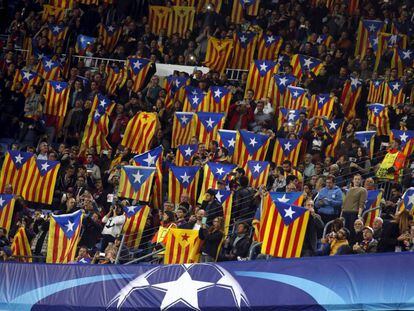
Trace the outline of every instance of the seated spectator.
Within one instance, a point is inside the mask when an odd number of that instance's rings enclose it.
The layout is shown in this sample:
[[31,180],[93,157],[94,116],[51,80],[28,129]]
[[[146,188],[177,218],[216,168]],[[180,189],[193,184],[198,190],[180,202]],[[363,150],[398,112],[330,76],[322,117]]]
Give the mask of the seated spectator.
[[208,230],[206,226],[207,225],[203,224],[199,231],[199,238],[204,241],[201,250],[201,262],[215,262],[219,251],[224,234],[224,217],[218,217],[213,220],[213,224]]
[[351,246],[362,242],[363,238],[363,233],[362,231],[364,227],[364,224],[362,219],[356,219],[353,225],[353,226],[352,230],[350,230],[350,236],[349,241]]
[[222,259],[229,261],[238,260],[238,258],[247,258],[249,250],[251,241],[248,235],[249,229],[249,225],[246,223],[240,223],[237,227],[236,235],[231,237],[227,238],[224,245],[224,258]]
[[195,215],[191,215],[187,223],[181,225],[179,228],[186,229],[198,230],[200,229],[202,225],[202,221],[206,214],[206,213],[202,208],[198,209]]
[[381,217],[377,217],[374,219],[373,226],[374,234],[374,238],[378,241],[380,240],[382,233],[383,221]]
[[377,248],[378,242],[377,240],[373,238],[374,231],[371,227],[367,226],[365,227],[364,227],[362,231],[363,235],[363,239],[361,243],[356,243],[353,247],[353,251],[358,254],[371,253],[375,253],[377,252]]
[[394,252],[398,250],[401,251],[402,242],[410,237],[409,228],[409,224],[412,219],[412,217],[407,209],[397,213],[393,220],[384,224],[377,250],[380,252]]

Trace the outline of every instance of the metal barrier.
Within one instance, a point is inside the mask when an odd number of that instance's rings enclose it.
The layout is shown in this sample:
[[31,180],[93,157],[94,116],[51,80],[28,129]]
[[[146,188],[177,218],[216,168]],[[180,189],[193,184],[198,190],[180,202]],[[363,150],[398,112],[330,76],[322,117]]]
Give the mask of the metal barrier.
[[227,68],[225,71],[226,75],[228,79],[228,80],[233,81],[240,81],[242,77],[243,73],[248,73],[248,70],[240,69],[233,69]]
[[111,63],[115,63],[121,66],[125,66],[126,60],[115,59],[86,56],[76,55],[72,55],[72,61],[77,62],[82,61],[84,62],[86,67],[97,69],[102,63],[106,65],[105,66]]
[[361,218],[364,219],[367,214],[371,212],[376,210],[380,210],[380,214],[381,216],[382,208],[383,207],[379,206],[374,208],[364,211],[366,212],[364,212],[362,213]]
[[145,259],[153,257],[153,256],[162,252],[165,251],[165,247],[161,249],[145,255],[141,257],[134,259],[124,264],[126,265],[133,264],[133,263],[137,263],[144,260]]
[[262,244],[262,242],[253,242],[251,246],[250,247],[248,256],[248,260],[252,260],[253,258],[253,256],[256,252],[257,248],[261,248]]

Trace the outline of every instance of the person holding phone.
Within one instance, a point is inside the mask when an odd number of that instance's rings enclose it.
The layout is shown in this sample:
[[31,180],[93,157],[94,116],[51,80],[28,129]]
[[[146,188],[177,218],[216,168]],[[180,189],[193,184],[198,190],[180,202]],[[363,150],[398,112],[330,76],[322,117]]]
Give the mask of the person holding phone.
[[202,225],[199,231],[199,238],[204,241],[203,246],[201,250],[201,262],[215,262],[224,234],[224,217],[218,217],[214,218],[212,226],[207,229],[206,221],[207,223],[207,217],[203,217],[202,221]]

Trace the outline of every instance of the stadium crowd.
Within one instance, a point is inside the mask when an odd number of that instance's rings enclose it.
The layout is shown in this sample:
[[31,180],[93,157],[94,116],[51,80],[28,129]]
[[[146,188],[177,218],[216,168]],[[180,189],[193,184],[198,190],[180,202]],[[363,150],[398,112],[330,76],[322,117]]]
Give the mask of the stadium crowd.
[[[390,129],[414,131],[414,67],[406,65],[400,77],[397,68],[390,68],[391,52],[386,50],[377,67],[373,49],[369,47],[362,59],[354,53],[360,18],[385,21],[385,32],[391,32],[392,23],[398,23],[399,32],[407,35],[407,48],[413,48],[413,3],[409,1],[374,1],[360,0],[358,8],[350,14],[348,10],[351,1],[340,0],[332,1],[261,1],[257,16],[245,16],[239,24],[230,22],[232,1],[222,0],[220,12],[215,12],[213,4],[208,4],[196,15],[193,28],[183,36],[152,33],[148,21],[149,5],[175,6],[175,1],[116,1],[97,5],[75,4],[62,21],[57,22],[52,15],[42,21],[43,1],[19,0],[12,15],[1,9],[2,32],[8,36],[3,43],[0,64],[0,94],[2,161],[7,149],[33,152],[39,160],[59,160],[61,164],[51,205],[30,202],[17,195],[10,232],[0,229],[0,260],[19,260],[12,256],[11,244],[17,229],[24,226],[35,261],[44,261],[47,251],[50,213],[65,214],[80,210],[84,211],[79,248],[74,262],[114,263],[118,253],[124,262],[159,249],[157,235],[159,226],[199,230],[199,236],[204,242],[201,252],[201,261],[240,260],[248,257],[254,234],[254,216],[267,192],[302,192],[302,204],[310,213],[302,249],[302,256],[314,256],[403,251],[414,251],[413,201],[404,204],[404,192],[414,186],[414,164],[412,154],[402,154],[405,141],[388,135],[375,135],[372,150],[368,150],[355,136],[355,132],[367,130],[367,99],[370,81],[380,77],[388,81],[398,80],[404,82],[404,101],[388,108]],[[117,102],[110,116],[108,139],[111,148],[98,150],[92,146],[82,153],[81,140],[95,96],[99,93],[105,94],[106,65],[89,68],[83,59],[73,59],[69,64],[67,79],[70,88],[67,112],[62,125],[58,128],[56,118],[44,113],[45,85],[30,86],[24,95],[14,83],[16,69],[36,70],[39,60],[33,55],[27,55],[18,49],[25,46],[25,38],[32,38],[34,46],[41,53],[59,59],[62,54],[73,56],[78,35],[99,37],[98,23],[123,26],[120,38],[112,52],[105,48],[99,38],[87,51],[87,56],[124,60],[131,56],[149,59],[155,63],[196,66],[202,65],[207,51],[207,42],[210,35],[220,39],[231,38],[236,31],[262,31],[283,37],[280,55],[274,55],[274,60],[280,60],[280,72],[289,73],[293,70],[288,58],[297,53],[321,59],[323,67],[318,75],[307,73],[297,80],[296,86],[306,88],[310,95],[327,93],[336,98],[334,108],[330,116],[310,117],[308,111],[302,110],[295,124],[279,117],[280,113],[267,98],[254,99],[254,89],[246,90],[247,71],[237,80],[229,80],[225,72],[195,70],[194,75],[176,71],[176,75],[189,77],[191,85],[207,91],[210,86],[223,86],[231,90],[232,98],[224,128],[231,130],[246,130],[269,135],[273,145],[276,138],[294,138],[303,141],[298,163],[295,167],[286,159],[281,165],[271,164],[267,184],[256,188],[250,186],[245,170],[239,167],[230,174],[229,183],[222,181],[219,187],[233,191],[233,206],[230,224],[230,232],[227,236],[221,204],[217,197],[217,189],[209,189],[199,204],[191,204],[184,194],[180,205],[167,201],[168,178],[164,178],[164,203],[151,208],[141,240],[140,250],[133,253],[122,244],[122,230],[126,217],[123,208],[140,203],[117,196],[120,176],[120,167],[131,162],[134,154],[120,143],[129,120],[141,111],[156,112],[161,126],[151,142],[151,149],[163,145],[163,174],[167,175],[170,165],[174,164],[176,151],[171,145],[174,113],[182,110],[184,102],[176,101],[168,109],[165,104],[166,91],[153,65],[143,90],[133,92],[133,81],[129,79],[109,97]],[[351,77],[363,80],[361,96],[353,118],[347,120],[332,156],[326,156],[326,149],[335,140],[323,124],[322,119],[341,119],[345,117],[341,96],[344,85]],[[192,143],[198,144],[198,150],[192,159],[192,165],[204,166],[207,162],[230,163],[229,151],[214,139],[208,145],[192,136]],[[366,213],[367,191],[381,189],[382,198],[378,203],[382,211],[369,222]],[[51,42],[44,30],[55,23],[70,27],[65,40]],[[388,154],[398,154],[397,160],[386,167],[387,175],[379,178],[377,173]],[[319,43],[318,37],[321,33],[333,37],[329,44]],[[265,159],[271,163],[274,148],[270,147]],[[3,193],[13,194],[13,187],[6,186]]]

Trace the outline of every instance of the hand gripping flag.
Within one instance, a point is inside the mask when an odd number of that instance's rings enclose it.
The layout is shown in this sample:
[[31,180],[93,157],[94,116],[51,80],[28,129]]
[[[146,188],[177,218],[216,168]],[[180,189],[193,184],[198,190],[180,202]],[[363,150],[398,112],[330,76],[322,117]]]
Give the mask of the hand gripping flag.
[[270,82],[268,96],[272,104],[273,108],[277,110],[281,107],[286,107],[288,100],[287,92],[287,87],[296,83],[296,79],[293,75],[287,74],[275,74]]
[[207,95],[207,103],[206,108],[202,111],[209,112],[225,113],[227,114],[229,109],[230,103],[232,99],[232,93],[230,89],[226,87],[216,86],[211,86]]
[[233,36],[234,44],[234,50],[233,57],[231,58],[229,67],[236,69],[243,69],[247,70],[249,68],[250,64],[253,60],[254,53],[256,48],[257,40],[257,34],[253,32],[235,32]]
[[309,217],[309,211],[305,208],[284,203],[279,203],[273,202],[269,208],[267,224],[264,230],[261,253],[277,257],[287,258],[296,257],[300,257]]
[[399,80],[396,80],[392,81],[388,81],[384,83],[384,88],[383,101],[382,101],[384,105],[389,106],[396,108],[397,105],[404,103],[405,96],[404,91],[404,82],[403,82]]
[[349,120],[355,118],[356,112],[356,107],[361,97],[362,83],[363,82],[356,78],[352,77],[348,80],[344,84],[341,96],[341,103],[343,104],[343,108],[346,119]]
[[133,86],[132,88],[134,92],[138,92],[142,90],[144,88],[148,73],[152,65],[152,61],[151,63],[150,60],[142,58],[129,58],[127,62],[127,67],[130,74],[130,76],[133,81]]
[[28,238],[27,237],[26,232],[24,227],[20,227],[15,234],[13,238],[13,242],[11,246],[12,254],[15,259],[16,260],[20,262],[32,263],[32,254]]
[[203,178],[203,182],[201,188],[199,199],[199,202],[203,201],[205,193],[207,192],[207,190],[212,188],[214,189],[218,188],[218,181],[226,181],[229,173],[231,173],[236,167],[236,165],[230,164],[225,164],[213,162],[207,162],[204,166]]
[[237,131],[233,130],[218,130],[218,141],[220,146],[224,147],[228,150],[229,154],[229,157],[230,155],[232,160],[236,144],[237,135]]
[[293,110],[300,110],[304,108],[309,110],[309,102],[308,93],[306,89],[299,87],[294,86],[290,84],[287,88],[287,92],[285,101],[284,102],[284,108],[285,108]]
[[198,136],[200,142],[204,142],[207,146],[211,140],[217,140],[217,136],[218,130],[223,128],[225,119],[225,115],[226,114],[222,113],[197,112],[196,117],[196,132]]
[[202,90],[198,88],[190,86],[185,86],[185,98],[183,106],[183,111],[186,112],[192,112],[203,111],[207,112],[206,107],[207,109],[205,102],[207,102],[207,98],[206,96],[207,94]]
[[29,176],[30,172],[30,168],[32,163],[35,159],[32,153],[9,150],[6,152],[2,168],[0,175],[0,193],[3,193],[5,190],[7,185],[11,185],[13,194],[22,195],[25,183]]
[[125,213],[126,219],[123,227],[122,232],[125,236],[124,242],[127,247],[131,249],[137,249],[140,245],[141,240],[146,224],[148,215],[150,211],[150,207],[146,205],[140,205],[138,206],[129,206],[123,207]]
[[325,151],[326,156],[334,157],[335,155],[335,151],[336,147],[340,140],[342,136],[342,132],[344,124],[343,119],[336,119],[330,120],[324,119],[324,126],[327,132],[332,136],[333,142],[327,146],[326,150]]
[[60,215],[51,214],[50,221],[48,239],[47,255],[46,262],[49,263],[67,263],[73,261],[75,257],[80,236],[83,215],[81,210],[74,212],[75,213]]
[[248,160],[263,161],[265,160],[269,145],[269,136],[261,134],[251,132],[243,130],[238,131],[238,137],[236,140],[237,143],[235,149],[233,157],[235,163],[242,167],[246,164]]
[[273,76],[276,72],[276,67],[277,63],[273,61],[261,60],[254,60],[251,64],[248,76],[245,91],[245,95],[249,89],[252,89],[254,93],[254,99],[258,100],[263,98],[267,96],[270,83]]
[[372,209],[379,207],[382,199],[382,194],[383,194],[382,190],[370,190],[368,191],[367,192],[367,201],[365,205],[364,212],[368,212],[366,215],[365,225],[368,226],[372,227],[374,222],[375,218],[380,216],[381,210],[379,209],[374,210],[370,211]]
[[388,114],[388,110],[386,106],[382,104],[374,103],[376,104],[373,104],[367,105],[368,111],[368,115],[367,130],[369,129],[370,125],[375,125],[377,129],[377,134],[380,135],[389,135],[390,129],[389,119]]
[[66,117],[67,107],[68,105],[70,86],[65,82],[53,81],[46,82],[45,105],[45,113],[49,115],[62,117]]
[[167,239],[164,260],[164,264],[175,264],[196,263],[199,261],[200,249],[201,245],[201,241],[198,236],[198,230],[193,230],[185,229],[171,228],[167,234],[166,241]]
[[224,222],[225,225],[224,230],[224,236],[227,236],[229,231],[231,218],[231,213],[233,202],[233,192],[229,190],[216,190],[216,198],[220,204],[223,208]]
[[356,132],[355,133],[355,139],[357,139],[361,144],[361,145],[366,151],[371,160],[374,154],[374,141],[376,132],[374,131],[358,131]]
[[369,89],[368,93],[367,102],[371,103],[375,103],[382,102],[382,98],[384,90],[384,80],[380,79],[375,79],[377,80],[373,80],[369,81]]
[[277,165],[282,165],[283,161],[287,160],[291,161],[293,166],[297,166],[301,149],[302,143],[300,139],[294,139],[276,138],[274,149],[272,156],[272,161]]
[[268,35],[264,33],[263,33],[260,38],[258,42],[257,49],[258,53],[257,58],[263,60],[276,60],[280,51],[280,49],[283,43],[283,38],[279,36],[273,35]]
[[194,22],[195,14],[195,8],[191,6],[172,6],[171,14],[169,20],[169,26],[167,29],[169,37],[174,34],[178,33],[180,37],[184,37],[187,31],[192,31]]
[[316,58],[303,55],[299,54],[296,54],[292,56],[291,61],[290,63],[293,68],[293,74],[297,79],[301,79],[303,75],[309,73],[307,72],[311,72],[315,75],[318,76],[320,71],[322,68],[323,64],[321,60]]
[[411,211],[409,212],[412,213],[414,205],[414,187],[409,187],[404,193],[401,199],[400,211],[405,210]]
[[102,39],[102,43],[106,50],[111,53],[113,51],[117,44],[122,33],[122,28],[117,26],[111,25],[108,26],[103,24],[99,24],[99,35]]
[[172,130],[172,148],[176,148],[180,145],[187,144],[189,143],[192,136],[195,136],[196,132],[195,129],[196,121],[197,123],[195,113],[175,112],[174,114]]
[[0,228],[5,228],[7,232],[7,236],[9,234],[14,210],[15,200],[14,195],[8,194],[0,194]]
[[156,113],[140,112],[130,119],[125,130],[121,144],[126,147],[130,148],[132,153],[142,153],[148,150],[150,146],[152,140],[154,136],[159,128],[159,121],[158,117]]
[[78,35],[75,47],[75,52],[80,55],[85,55],[86,51],[87,51],[91,50],[96,41],[96,38],[87,36],[81,34],[79,35]]
[[168,7],[164,6],[156,6],[150,5],[149,8],[149,23],[151,30],[151,32],[157,35],[159,34],[161,29],[168,29],[169,21],[171,15],[172,9]]
[[391,132],[391,141],[395,140],[396,138],[400,139],[401,143],[402,153],[407,157],[414,153],[414,131],[412,130],[402,131],[404,130],[398,130],[392,129]]
[[206,56],[205,57],[204,65],[212,70],[220,72],[224,72],[226,68],[233,51],[233,39],[218,39],[214,37],[210,36],[208,39]]
[[118,193],[118,197],[132,199],[138,201],[145,202],[149,202],[152,191],[153,181],[156,169],[154,167],[132,166],[121,166],[121,174],[119,184]]
[[232,23],[240,24],[246,16],[246,15],[251,16],[257,16],[261,0],[234,0],[233,3],[231,14],[230,18]]
[[38,203],[50,204],[52,203],[54,191],[58,173],[60,168],[60,161],[45,160],[41,160],[37,159],[31,162],[29,169],[28,177],[26,181],[22,192],[22,196],[25,200]]
[[269,162],[265,161],[255,161],[249,160],[251,161],[247,161],[247,164],[245,169],[246,175],[246,176],[249,180],[249,185],[254,188],[257,188],[261,186],[266,186],[270,168]]
[[370,46],[369,38],[372,37],[376,38],[379,32],[383,29],[384,25],[384,21],[368,20],[360,20],[357,32],[355,51],[354,55],[359,57],[359,59],[363,59],[365,56],[367,50]]
[[197,153],[198,149],[198,145],[196,144],[190,145],[192,144],[188,144],[184,145],[179,145],[176,151],[175,164],[175,165],[180,166],[187,166],[192,164],[192,160],[194,155]]
[[169,179],[168,200],[174,204],[179,204],[181,200],[181,195],[185,195],[189,197],[191,205],[195,205],[197,198],[198,181],[199,177],[199,172],[200,168],[196,166],[170,166],[169,173]]

